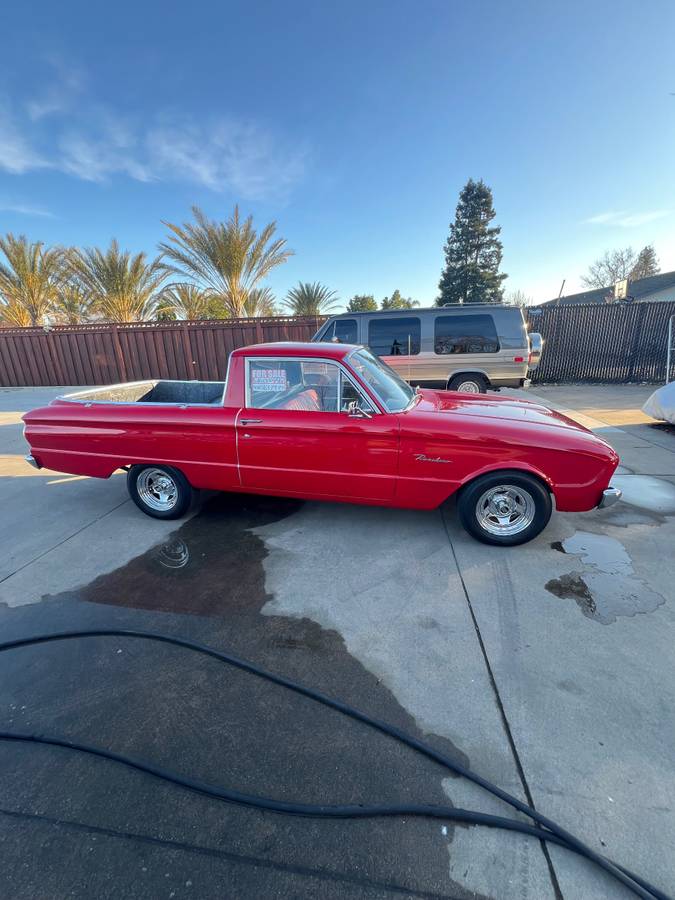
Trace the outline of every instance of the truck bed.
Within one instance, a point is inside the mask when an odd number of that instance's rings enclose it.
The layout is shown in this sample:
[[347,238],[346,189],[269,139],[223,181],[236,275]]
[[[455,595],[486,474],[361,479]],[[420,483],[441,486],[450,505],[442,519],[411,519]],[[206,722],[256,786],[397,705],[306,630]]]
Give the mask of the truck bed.
[[122,404],[145,403],[188,405],[223,405],[225,382],[158,380],[137,381],[87,390],[63,396],[62,400],[85,403],[111,403]]

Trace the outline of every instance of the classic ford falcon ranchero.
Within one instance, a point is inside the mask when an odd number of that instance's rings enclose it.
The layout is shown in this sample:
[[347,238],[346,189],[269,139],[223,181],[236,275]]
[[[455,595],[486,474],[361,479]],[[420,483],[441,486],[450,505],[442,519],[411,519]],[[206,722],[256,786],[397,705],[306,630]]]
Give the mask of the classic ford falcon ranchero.
[[89,390],[65,396],[24,416],[30,464],[66,473],[106,478],[120,468],[126,469],[130,495],[140,509],[156,518],[173,519],[184,515],[197,488],[432,510],[456,494],[462,525],[477,538],[490,544],[513,545],[530,540],[546,526],[551,514],[553,497],[558,511],[582,511],[616,502],[621,493],[608,485],[619,460],[615,450],[591,432],[562,415],[534,402],[433,390],[415,390],[365,348],[346,344],[276,343],[245,347],[231,353],[226,383],[152,380]]

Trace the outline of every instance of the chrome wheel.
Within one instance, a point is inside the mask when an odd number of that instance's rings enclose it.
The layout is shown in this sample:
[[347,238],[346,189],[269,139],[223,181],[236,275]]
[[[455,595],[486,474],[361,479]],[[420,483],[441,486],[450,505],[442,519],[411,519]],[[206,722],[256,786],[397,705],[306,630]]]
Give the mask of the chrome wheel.
[[178,499],[178,486],[171,476],[163,470],[155,468],[148,468],[142,470],[137,479],[136,484],[137,493],[142,502],[152,509],[161,512],[168,512],[175,507]]
[[480,387],[475,381],[472,381],[468,381],[460,382],[457,387],[456,390],[460,392],[473,393],[477,394],[481,392]]
[[481,495],[476,505],[476,517],[481,528],[493,535],[502,537],[518,534],[528,528],[533,522],[536,510],[535,501],[529,492],[518,486],[505,484],[492,487]]

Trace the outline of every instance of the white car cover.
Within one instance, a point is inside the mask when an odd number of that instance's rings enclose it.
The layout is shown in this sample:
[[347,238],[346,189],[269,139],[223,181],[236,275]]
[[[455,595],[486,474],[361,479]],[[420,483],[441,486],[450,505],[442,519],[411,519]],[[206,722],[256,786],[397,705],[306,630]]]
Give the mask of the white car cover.
[[675,381],[667,384],[654,392],[645,403],[642,408],[645,413],[653,418],[675,424]]

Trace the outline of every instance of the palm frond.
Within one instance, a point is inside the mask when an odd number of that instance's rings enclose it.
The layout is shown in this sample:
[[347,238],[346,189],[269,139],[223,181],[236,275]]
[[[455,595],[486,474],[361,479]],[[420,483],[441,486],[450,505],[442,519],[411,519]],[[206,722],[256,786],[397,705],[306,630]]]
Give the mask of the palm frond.
[[80,324],[88,320],[92,305],[90,297],[80,284],[70,279],[60,286],[57,296],[50,309],[50,314],[58,324],[67,324],[71,325]]
[[249,291],[244,303],[244,314],[251,317],[266,316],[273,316],[277,314],[276,303],[276,299],[272,291],[268,286],[260,288],[254,288]]
[[333,308],[338,301],[336,292],[318,282],[310,283],[299,282],[297,286],[289,290],[285,299],[284,304],[291,314],[299,316],[314,316],[321,315]]
[[42,242],[30,242],[23,234],[17,237],[10,233],[0,238],[0,250],[4,256],[5,261],[0,261],[0,297],[5,308],[4,317],[8,315],[7,309],[11,308],[14,320],[19,319],[30,325],[38,325],[43,323],[57,297],[59,288],[65,278],[63,249],[57,247],[45,248]]
[[160,286],[167,276],[166,268],[159,258],[148,261],[144,252],[133,256],[127,251],[122,253],[116,240],[112,240],[108,249],[103,251],[98,248],[76,249],[68,255],[69,274],[89,296],[93,309],[105,319],[111,321],[130,322],[151,318],[159,295]]
[[194,284],[188,283],[173,283],[164,288],[159,298],[158,307],[163,311],[171,312],[175,318],[183,320],[195,320],[210,317],[209,313],[214,294],[210,291],[203,289]]
[[209,220],[198,206],[193,206],[194,221],[180,225],[164,222],[169,232],[168,240],[159,244],[167,269],[195,281],[201,286],[220,296],[232,316],[240,316],[245,313],[245,305],[250,293],[275,267],[284,263],[294,252],[286,247],[286,240],[281,238],[273,239],[276,231],[276,222],[268,223],[258,235],[251,216],[242,222],[237,205],[226,223]]

